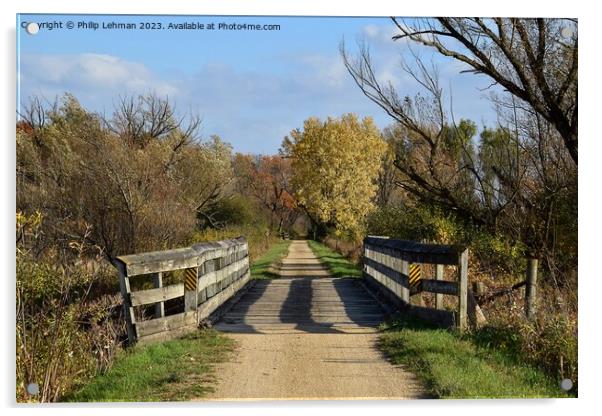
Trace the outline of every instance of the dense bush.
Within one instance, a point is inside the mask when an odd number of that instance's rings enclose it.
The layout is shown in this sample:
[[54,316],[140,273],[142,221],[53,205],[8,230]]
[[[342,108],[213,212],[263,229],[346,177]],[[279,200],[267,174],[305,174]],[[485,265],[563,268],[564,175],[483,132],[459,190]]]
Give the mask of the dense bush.
[[471,265],[477,273],[485,273],[496,278],[501,281],[519,279],[525,269],[526,263],[525,257],[526,253],[525,247],[518,241],[514,241],[500,234],[492,234],[475,226],[461,223],[451,214],[444,214],[439,210],[419,205],[415,206],[388,206],[380,209],[367,218],[367,235],[384,235],[393,238],[431,242],[441,244],[465,244],[471,251]]
[[[97,372],[108,368],[124,335],[124,327],[121,317],[121,300],[112,287],[111,294],[105,294],[106,280],[114,277],[112,271],[102,267],[90,272],[82,265],[63,266],[55,260],[37,258],[22,248],[17,250],[16,267],[16,372],[18,401],[55,401],[72,388]],[[25,390],[31,382],[39,385],[39,395],[29,396]]]
[[[257,221],[257,212],[258,210],[253,201],[239,195],[234,195],[230,197],[221,199],[211,206],[211,211],[213,224],[217,226],[212,228],[215,228],[233,226],[239,226],[251,224]],[[203,222],[203,218],[201,215],[200,221],[210,228],[212,224],[208,222]]]
[[573,380],[575,393],[577,391],[578,373],[577,319],[564,314],[539,313],[534,321],[526,319],[523,314],[516,310],[505,310],[504,315],[488,314],[490,324],[468,335],[472,339],[479,345],[501,349],[506,351],[518,359],[522,359],[527,364],[535,365],[544,370],[553,378],[559,381],[567,378]]
[[120,254],[154,250],[177,245],[192,232],[198,215],[202,215],[210,205],[222,198],[222,190],[231,180],[231,148],[217,137],[201,142],[195,135],[196,124],[185,126],[174,114],[168,102],[155,97],[142,97],[131,106],[119,107],[112,119],[106,119],[83,108],[73,96],[66,95],[60,103],[45,109],[35,101],[25,112],[30,115],[17,132],[17,209],[26,213],[41,212],[45,215],[40,250],[51,248],[68,251],[66,245],[72,238],[81,239],[87,231],[85,244],[100,247],[108,259]]

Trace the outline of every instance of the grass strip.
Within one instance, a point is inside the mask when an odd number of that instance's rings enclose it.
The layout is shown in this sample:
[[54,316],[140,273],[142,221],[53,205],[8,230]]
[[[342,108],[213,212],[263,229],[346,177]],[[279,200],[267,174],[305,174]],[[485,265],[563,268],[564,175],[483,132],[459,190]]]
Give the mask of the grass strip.
[[280,277],[273,270],[271,266],[276,263],[277,263],[288,254],[288,250],[291,242],[290,240],[284,240],[273,245],[258,259],[251,266],[251,277],[257,279],[270,279]]
[[311,249],[321,262],[328,267],[333,277],[361,277],[362,273],[359,267],[351,262],[341,254],[331,249],[323,244],[309,239],[308,243]]
[[394,364],[401,364],[418,375],[423,380],[430,394],[438,398],[455,399],[500,398],[536,398],[571,397],[561,390],[557,382],[538,369],[523,363],[516,357],[495,349],[477,346],[471,339],[469,334],[461,334],[455,330],[441,329],[408,317],[396,317],[383,324],[384,333],[380,336],[379,346]]
[[233,347],[233,341],[213,329],[200,330],[181,338],[146,346],[137,346],[120,352],[112,366],[107,372],[94,378],[82,388],[63,400],[73,402],[116,402],[181,401],[204,397],[208,392],[213,391],[214,376],[213,365],[224,360]]

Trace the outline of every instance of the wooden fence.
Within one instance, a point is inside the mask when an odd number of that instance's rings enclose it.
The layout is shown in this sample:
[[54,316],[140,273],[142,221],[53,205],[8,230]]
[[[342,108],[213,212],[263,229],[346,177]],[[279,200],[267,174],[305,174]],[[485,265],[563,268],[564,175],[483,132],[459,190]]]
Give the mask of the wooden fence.
[[[250,278],[248,251],[248,245],[243,237],[230,240],[201,243],[185,248],[121,256],[117,258],[114,263],[118,270],[129,343],[158,341],[175,337],[196,329],[200,321],[206,318],[227,300],[247,284]],[[183,271],[178,280],[167,286],[163,285],[165,274],[179,271]],[[151,308],[151,319],[139,319]],[[131,290],[133,280],[141,290]],[[166,310],[165,306],[168,301],[172,310]]]
[[[390,301],[404,308],[408,311],[424,319],[433,320],[443,325],[450,326],[455,325],[461,329],[467,328],[467,318],[470,300],[473,312],[476,305],[468,289],[468,251],[465,247],[418,243],[410,241],[396,240],[385,237],[371,237],[364,238],[363,257],[363,276],[368,286],[376,290]],[[435,278],[421,278],[414,287],[410,285],[409,270],[411,264],[430,264],[435,265]],[[410,296],[422,292],[436,293],[435,308],[426,308],[410,304]],[[443,310],[443,295],[450,295],[458,297],[458,306],[456,312]],[[456,266],[457,281],[444,281],[444,266]]]

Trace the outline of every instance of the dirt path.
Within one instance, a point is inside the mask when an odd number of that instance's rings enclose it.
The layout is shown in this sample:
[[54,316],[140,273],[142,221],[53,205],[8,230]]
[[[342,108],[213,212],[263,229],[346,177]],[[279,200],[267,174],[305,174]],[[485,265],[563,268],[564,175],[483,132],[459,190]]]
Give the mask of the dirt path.
[[413,374],[386,361],[376,346],[378,336],[376,327],[384,317],[382,309],[368,294],[356,278],[332,278],[310,249],[306,241],[293,241],[281,267],[281,279],[257,282],[223,318],[215,327],[235,339],[238,345],[233,360],[219,365],[216,372],[219,381],[215,391],[207,399],[214,400],[291,399],[405,399],[425,397],[423,388]]

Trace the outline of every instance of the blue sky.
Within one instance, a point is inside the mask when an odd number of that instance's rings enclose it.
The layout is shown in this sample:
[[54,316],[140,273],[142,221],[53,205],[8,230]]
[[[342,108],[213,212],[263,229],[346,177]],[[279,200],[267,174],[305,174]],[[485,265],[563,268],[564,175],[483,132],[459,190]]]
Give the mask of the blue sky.
[[[74,94],[87,109],[111,114],[114,103],[123,95],[153,93],[169,97],[181,114],[192,111],[200,114],[203,120],[201,137],[217,134],[232,145],[236,151],[255,153],[273,153],[277,151],[284,136],[310,116],[324,118],[350,112],[363,116],[372,116],[381,128],[390,124],[393,120],[362,94],[345,69],[338,50],[342,38],[351,51],[357,49],[356,42],[363,39],[370,47],[379,79],[392,82],[401,95],[414,95],[420,88],[399,67],[400,58],[409,56],[407,44],[390,40],[396,29],[388,18],[163,16],[51,15],[19,15],[18,20],[18,105],[26,103],[31,95],[42,96],[51,101],[67,92]],[[453,91],[454,118],[469,118],[480,124],[495,125],[496,117],[486,93],[480,90],[489,84],[485,77],[459,73],[463,68],[455,62],[438,57],[429,50],[415,48],[424,59],[434,59],[439,68],[441,84],[448,94]],[[116,30],[66,29],[66,21],[103,23],[116,22],[160,22],[164,27],[171,22],[274,24],[281,25],[278,31],[174,30]],[[37,35],[27,35],[20,23],[31,22],[63,22],[63,29],[41,29]]]

